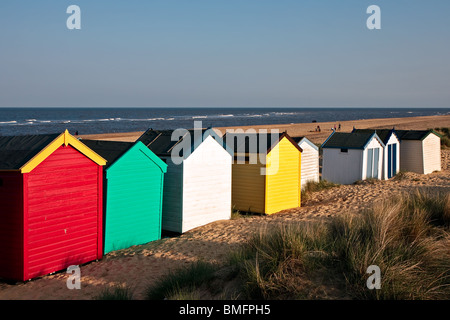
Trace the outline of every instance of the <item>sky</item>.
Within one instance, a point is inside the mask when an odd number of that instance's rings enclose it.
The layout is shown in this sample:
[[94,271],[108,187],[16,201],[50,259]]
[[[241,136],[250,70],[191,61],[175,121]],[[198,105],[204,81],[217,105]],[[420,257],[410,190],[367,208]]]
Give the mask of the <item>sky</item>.
[[[38,1],[0,0],[0,107],[205,107],[450,107],[450,0],[341,0],[127,0],[70,0],[42,0]],[[71,4],[81,8],[81,30],[69,30],[65,24],[70,15],[66,11]],[[381,30],[368,30],[366,23],[370,15],[366,11],[371,4],[381,8]]]

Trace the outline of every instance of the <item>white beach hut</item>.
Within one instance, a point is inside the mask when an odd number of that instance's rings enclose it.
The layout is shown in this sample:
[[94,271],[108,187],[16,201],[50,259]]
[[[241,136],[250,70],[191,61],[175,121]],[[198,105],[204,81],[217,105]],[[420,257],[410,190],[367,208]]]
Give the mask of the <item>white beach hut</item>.
[[400,140],[400,169],[403,171],[408,171],[423,174],[427,174],[441,170],[441,146],[440,142],[441,136],[433,130],[395,130]]
[[400,141],[394,129],[355,129],[351,132],[356,133],[356,132],[363,133],[376,133],[385,145],[383,149],[383,157],[382,174],[382,178],[386,180],[391,178],[395,176],[400,170]]
[[315,182],[319,182],[319,148],[313,143],[305,137],[293,137],[292,139],[300,146],[303,151],[302,153],[301,170],[301,187],[303,187],[310,181]]
[[187,130],[183,133],[179,134],[173,131],[158,131],[149,129],[138,139],[163,160],[168,166],[167,172],[164,177],[164,185],[162,219],[162,229],[173,232],[182,233],[197,227],[219,220],[230,219],[231,215],[231,190],[232,152],[226,149],[219,136],[212,130]]
[[384,144],[376,133],[351,133],[333,132],[322,145],[323,151],[322,178],[335,183],[346,184],[351,184],[359,180],[364,180],[370,178],[381,179]]

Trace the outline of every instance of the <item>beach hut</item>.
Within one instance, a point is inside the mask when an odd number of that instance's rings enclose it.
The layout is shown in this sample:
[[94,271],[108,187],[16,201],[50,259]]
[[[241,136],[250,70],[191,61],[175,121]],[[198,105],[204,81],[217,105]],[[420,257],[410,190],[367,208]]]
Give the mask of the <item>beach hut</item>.
[[304,187],[309,181],[314,182],[319,182],[319,148],[313,143],[305,137],[291,137],[300,147],[303,150],[301,156],[301,186]]
[[286,133],[235,133],[227,132],[224,136],[224,141],[234,152],[234,158],[232,176],[232,204],[235,210],[266,214],[272,214],[282,210],[301,206],[301,176],[302,148]]
[[400,169],[403,171],[408,171],[423,174],[427,174],[441,170],[441,146],[440,142],[441,136],[433,130],[395,130],[396,133],[400,140]]
[[141,142],[136,143],[92,140],[82,140],[85,145],[107,160],[104,177],[104,253],[150,242],[161,238],[161,222],[163,185],[164,174],[167,170],[167,165]]
[[346,184],[351,184],[359,180],[364,180],[370,178],[381,179],[382,166],[383,160],[383,152],[384,144],[376,133],[346,133],[334,131],[326,140],[322,145],[323,150],[322,179],[335,183]]
[[382,178],[386,180],[392,178],[399,172],[400,168],[400,142],[394,129],[355,129],[351,132],[368,133],[376,133],[381,140],[385,146],[383,149],[383,153]]
[[215,221],[229,219],[231,215],[231,175],[232,155],[224,146],[219,136],[212,130],[199,129],[195,130],[168,130],[160,131],[149,129],[138,139],[168,165],[167,172],[164,177],[163,209],[162,214],[162,229],[178,233],[183,233],[192,229]]
[[0,274],[0,278],[23,281],[64,269],[71,265],[77,265],[102,258],[102,184],[103,166],[106,161],[66,131],[61,134],[0,137]]

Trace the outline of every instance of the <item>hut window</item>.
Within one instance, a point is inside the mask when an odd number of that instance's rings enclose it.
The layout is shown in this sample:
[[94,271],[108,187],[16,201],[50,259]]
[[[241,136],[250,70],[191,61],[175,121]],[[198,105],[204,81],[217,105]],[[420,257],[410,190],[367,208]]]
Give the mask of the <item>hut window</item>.
[[348,153],[348,149],[344,148],[346,149],[341,149],[341,153]]

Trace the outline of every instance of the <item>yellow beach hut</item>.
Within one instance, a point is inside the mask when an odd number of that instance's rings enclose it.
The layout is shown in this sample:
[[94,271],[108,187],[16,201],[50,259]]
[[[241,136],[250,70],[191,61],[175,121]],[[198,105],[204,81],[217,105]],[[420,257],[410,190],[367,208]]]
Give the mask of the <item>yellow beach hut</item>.
[[233,208],[240,211],[267,214],[272,214],[282,210],[301,206],[301,147],[286,133],[243,133],[227,132],[224,136],[224,140],[230,149],[234,151],[234,159],[232,167],[232,204]]

